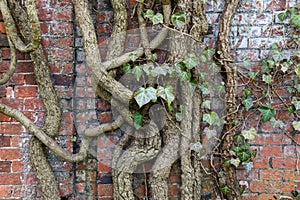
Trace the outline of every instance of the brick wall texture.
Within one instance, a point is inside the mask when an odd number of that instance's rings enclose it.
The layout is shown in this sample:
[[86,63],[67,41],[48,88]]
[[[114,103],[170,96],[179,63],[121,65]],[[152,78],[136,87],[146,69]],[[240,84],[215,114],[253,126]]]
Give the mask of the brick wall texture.
[[[87,127],[111,121],[112,117],[110,105],[102,99],[97,98],[91,83],[91,76],[85,65],[85,61],[80,32],[76,24],[71,0],[37,0],[37,4],[42,32],[42,43],[49,62],[52,74],[51,76],[63,109],[63,120],[59,136],[55,138],[59,144],[71,152],[77,152],[80,136]],[[299,163],[300,147],[295,145],[292,140],[268,123],[262,123],[255,114],[246,124],[257,127],[259,134],[255,141],[251,143],[252,147],[258,149],[258,154],[254,161],[252,169],[248,172],[243,169],[238,170],[238,178],[249,185],[243,197],[246,200],[258,199],[263,200],[279,198],[280,195],[290,194],[291,190],[300,190],[300,180]],[[234,19],[231,34],[232,55],[237,63],[249,58],[258,63],[264,58],[273,42],[284,42],[285,36],[288,29],[287,22],[279,22],[277,14],[286,8],[296,5],[296,0],[242,0]],[[90,150],[91,155],[85,162],[77,163],[66,162],[49,152],[49,157],[58,180],[62,199],[112,199],[111,161],[114,147],[122,133],[118,130],[99,137],[94,140]],[[0,199],[42,199],[37,186],[37,181],[32,169],[28,155],[28,147],[30,135],[24,127],[11,118],[0,114]],[[20,110],[37,124],[41,124],[45,116],[43,103],[40,97],[33,73],[33,67],[27,54],[18,54],[18,60],[16,72],[10,81],[0,88],[0,102],[11,106]],[[102,55],[105,55],[105,45],[111,31],[113,19],[113,14],[109,0],[98,0],[93,15],[99,41],[99,45]],[[209,31],[203,42],[211,47],[215,47],[219,20],[224,4],[223,0],[207,0],[207,16],[209,23]],[[3,24],[0,20],[0,73],[8,69],[10,61],[10,54]],[[178,172],[175,168],[170,178],[170,194],[175,200],[179,198],[179,183]],[[143,182],[144,174],[138,174],[134,176],[135,192],[141,200],[145,190],[145,186]],[[138,37],[133,32],[128,37],[126,44],[127,49],[135,48],[138,44]],[[283,111],[277,113],[277,118],[287,121],[291,121],[290,114]],[[210,181],[204,183],[203,194],[213,193]],[[135,18],[129,18],[129,29],[137,28]],[[135,1],[129,0],[127,5],[132,12]],[[300,142],[300,133],[294,133],[296,141]],[[203,199],[214,199],[211,195],[204,195]],[[285,89],[280,89],[283,94]]]

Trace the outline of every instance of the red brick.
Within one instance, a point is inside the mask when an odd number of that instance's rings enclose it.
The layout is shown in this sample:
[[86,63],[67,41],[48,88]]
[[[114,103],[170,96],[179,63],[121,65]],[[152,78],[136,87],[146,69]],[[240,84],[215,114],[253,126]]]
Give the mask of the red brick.
[[[49,30],[49,24],[47,23],[40,22],[40,26],[42,34],[48,34]],[[42,40],[43,42],[43,39]]]
[[5,162],[1,161],[0,162],[0,172],[10,172],[11,164],[11,162],[3,161]]
[[291,139],[286,136],[283,134],[260,134],[254,138],[256,139],[251,143],[254,144],[266,145],[277,144],[281,145],[284,144],[290,144],[292,143]]
[[113,185],[111,184],[98,184],[98,195],[101,196],[112,196],[113,194]]
[[259,196],[259,200],[275,200],[279,199],[279,195],[277,194],[260,194]]
[[6,185],[21,184],[21,179],[20,181],[21,174],[0,174],[0,185]]
[[50,33],[53,35],[69,35],[73,34],[73,27],[72,23],[69,23],[66,22],[62,23],[58,23],[50,24]]
[[178,185],[177,184],[175,185],[169,185],[169,189],[168,187],[169,191],[168,192],[170,196],[175,196],[179,195],[180,191],[180,189]]
[[260,170],[260,179],[263,180],[281,180],[283,176],[283,171],[279,170]]
[[37,85],[37,82],[35,77],[34,74],[25,74],[24,76],[25,80],[25,84],[28,85]]
[[6,32],[5,26],[3,22],[0,22],[0,32],[3,34],[7,33]]
[[112,19],[113,17],[113,12],[109,11],[100,11],[102,12],[98,12],[96,18],[97,22],[103,23],[105,22],[109,23]]
[[[8,68],[9,70],[10,64],[10,63],[6,61],[2,61],[1,63],[0,61],[0,72],[7,72]],[[3,60],[3,57],[2,58]]]
[[29,111],[39,111],[44,109],[44,105],[42,99],[25,99],[24,102],[24,108],[22,109]]
[[284,172],[284,180],[289,181],[295,181],[299,180],[299,172],[295,170],[286,170],[282,171]]
[[13,186],[5,185],[0,185],[0,197],[7,197],[11,196],[12,190],[13,190]]
[[106,123],[111,122],[112,118],[111,120],[112,116],[112,113],[108,112],[102,112],[104,113],[99,113],[98,116],[100,122],[102,123]]
[[47,37],[43,37],[42,39],[42,43],[44,47],[49,47],[47,48],[52,47],[52,48],[54,47],[58,47],[62,48],[67,47],[73,47],[73,39],[70,37],[57,38]]
[[11,137],[11,147],[18,147],[18,149],[21,141],[21,140],[19,135],[15,135]]
[[110,160],[112,157],[112,153],[110,148],[100,148],[99,150],[98,148],[97,158],[100,160]]
[[138,199],[143,199],[143,198],[145,195],[145,186],[143,185],[141,185],[139,186],[135,188],[134,189],[135,196],[136,195],[140,198]]
[[35,2],[37,3],[36,4],[37,8],[42,8],[47,6],[47,0],[39,0]]
[[22,130],[22,126],[19,124],[0,124],[0,133],[5,134],[21,134]]
[[15,97],[23,98],[32,97],[37,97],[38,93],[37,94],[38,90],[37,86],[16,86],[15,89]]
[[32,63],[30,62],[18,62],[16,66],[16,72],[19,73],[27,73],[32,72],[34,71],[34,67]]
[[277,1],[273,1],[273,0],[265,4],[265,10],[268,11],[282,11],[286,9],[286,0]]
[[61,197],[62,196],[68,196],[72,194],[73,194],[73,186],[69,184],[59,184],[59,189]]
[[17,74],[15,73],[10,80],[10,83],[13,83],[17,85],[21,85],[25,84],[25,75],[23,74]]
[[273,181],[271,181],[251,181],[250,184],[250,191],[253,192],[263,192],[267,193],[280,192],[289,192],[293,190],[294,188],[294,183],[292,182]]
[[296,166],[296,158],[272,158],[272,167],[275,168],[290,168],[294,169]]
[[98,163],[98,171],[101,172],[111,172],[112,171],[111,164],[112,163],[108,162],[101,161],[99,162]]
[[[6,93],[6,87],[4,86],[0,86],[0,98],[5,97]],[[0,119],[1,119],[1,118],[0,117]]]
[[243,169],[238,169],[237,171],[236,169],[236,174],[238,179],[241,180],[257,180],[258,178],[258,171],[257,169],[253,169],[249,172],[247,172]]
[[54,16],[57,20],[64,21],[72,21],[72,17],[73,13],[72,10],[66,10],[60,11],[56,10]]
[[262,146],[264,147],[260,147],[259,153],[260,151],[260,156],[282,156],[282,147],[280,146]]
[[50,50],[49,53],[49,60],[53,62],[56,61],[72,61],[74,58],[73,54],[73,50],[71,49],[57,49],[55,50]]
[[284,146],[284,150],[283,155],[285,157],[295,157],[296,153],[296,147],[294,146]]
[[13,161],[12,164],[12,172],[22,172],[23,171],[24,163],[19,161]]
[[257,200],[258,199],[258,195],[256,194],[245,194],[242,196],[242,200]]
[[15,160],[20,159],[20,150],[18,149],[0,149],[0,160]]
[[51,0],[50,3],[51,7],[56,7],[60,8],[61,7],[65,7],[72,6],[72,1],[70,0]]
[[0,116],[1,122],[11,122],[16,120],[12,120],[14,119],[10,117],[1,113],[0,112]]
[[[9,147],[10,145],[10,141],[11,141],[9,136],[6,136],[0,135],[0,147]],[[0,134],[2,132],[0,128]]]
[[269,158],[254,158],[253,161],[253,168],[267,168],[271,167],[269,165]]
[[111,147],[115,146],[115,145],[118,141],[119,140],[118,137],[114,136],[112,136],[102,135],[102,136],[98,138],[98,148],[105,147]]

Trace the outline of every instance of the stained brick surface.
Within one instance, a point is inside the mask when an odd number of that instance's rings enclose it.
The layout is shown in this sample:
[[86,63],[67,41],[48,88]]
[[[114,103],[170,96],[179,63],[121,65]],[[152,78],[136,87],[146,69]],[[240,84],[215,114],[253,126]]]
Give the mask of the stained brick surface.
[[[82,46],[81,35],[75,22],[71,0],[37,0],[38,14],[41,21],[42,43],[49,62],[51,77],[63,108],[63,120],[59,135],[56,139],[61,146],[71,152],[77,151],[80,138],[86,128],[112,121],[113,117],[109,103],[96,97],[95,92],[91,84],[90,72],[85,66],[85,58]],[[237,169],[238,180],[246,181],[249,186],[242,200],[271,199],[277,198],[282,194],[287,194],[292,190],[296,189],[300,190],[300,177],[295,168],[300,168],[298,159],[300,150],[293,141],[269,123],[261,123],[257,112],[244,125],[249,128],[254,127],[259,130],[259,134],[251,144],[252,148],[257,149],[258,153],[254,161],[252,170],[247,172],[243,169]],[[284,36],[287,30],[287,21],[281,23],[276,16],[281,11],[288,7],[295,5],[296,1],[266,0],[242,0],[233,21],[230,37],[233,58],[238,64],[245,59],[249,58],[255,61],[248,69],[258,69],[259,61],[267,55],[268,49],[273,42],[280,42],[283,46]],[[49,152],[49,157],[58,180],[61,194],[66,199],[112,199],[111,159],[113,155],[114,145],[118,142],[121,132],[117,131],[96,138],[90,150],[91,156],[88,160],[75,164],[64,161]],[[26,129],[9,117],[0,114],[0,199],[41,199],[37,186],[37,180],[32,170],[28,155],[28,149],[30,137]],[[22,54],[18,52],[17,57],[18,61],[16,73],[6,85],[0,87],[0,101],[21,111],[38,125],[42,125],[45,115],[43,101],[42,103],[33,73],[33,67],[28,54]],[[112,29],[113,15],[110,3],[105,0],[100,0],[96,6],[97,11],[93,13],[100,51],[103,57],[106,53],[107,40]],[[209,25],[209,30],[204,42],[210,47],[215,47],[219,21],[224,4],[223,0],[218,1],[208,0],[207,5],[207,14]],[[0,73],[8,70],[11,56],[1,15],[0,18]],[[180,178],[179,173],[175,168],[170,176],[169,193],[172,199],[179,199]],[[134,49],[138,46],[140,39],[135,31],[131,31],[126,41],[126,50]],[[211,194],[214,185],[209,178],[203,181],[203,199],[214,199],[215,195]],[[135,192],[141,199],[145,192],[143,177],[136,176],[134,182],[137,186]],[[292,115],[284,111],[278,111],[276,118],[287,121],[287,130],[291,130]],[[129,29],[137,28],[136,17],[129,19]],[[278,88],[277,92],[283,96],[287,95],[287,89]],[[132,13],[135,0],[128,0],[128,6]],[[295,141],[300,142],[300,134],[294,133]],[[166,55],[159,53],[159,59],[164,60]],[[77,142],[73,142],[74,137],[79,138]]]

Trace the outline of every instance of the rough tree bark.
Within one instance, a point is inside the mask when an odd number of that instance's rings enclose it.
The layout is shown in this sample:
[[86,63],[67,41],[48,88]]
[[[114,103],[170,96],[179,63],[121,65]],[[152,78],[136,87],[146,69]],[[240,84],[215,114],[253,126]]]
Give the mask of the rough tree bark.
[[[190,144],[200,142],[200,123],[202,119],[201,109],[202,97],[199,87],[192,93],[189,84],[180,82],[179,78],[169,79],[163,79],[167,83],[173,82],[172,86],[180,91],[173,106],[183,105],[182,116],[182,121],[176,121],[175,112],[166,110],[166,103],[161,102],[163,109],[153,111],[162,115],[166,114],[165,124],[145,118],[145,126],[138,130],[133,127],[133,112],[138,111],[149,114],[149,105],[139,108],[133,103],[134,90],[126,87],[115,79],[115,70],[132,61],[130,55],[134,54],[146,64],[153,67],[157,65],[153,59],[152,52],[165,40],[169,33],[170,46],[172,51],[166,63],[171,66],[180,61],[188,53],[201,54],[200,48],[189,48],[202,46],[201,41],[208,28],[205,11],[204,1],[194,0],[181,0],[177,1],[161,0],[163,11],[163,25],[154,37],[150,37],[147,28],[149,22],[143,17],[143,13],[157,2],[149,0],[136,2],[135,14],[138,18],[141,41],[140,47],[130,52],[124,52],[128,17],[126,0],[111,0],[114,13],[114,24],[106,59],[101,59],[94,25],[90,13],[88,0],[73,0],[73,4],[77,23],[81,31],[86,64],[91,69],[93,76],[93,84],[96,88],[97,94],[103,99],[111,101],[112,105],[119,115],[114,122],[101,125],[92,129],[87,129],[84,135],[79,153],[72,154],[59,147],[53,138],[58,132],[60,126],[61,114],[59,103],[50,78],[49,68],[40,43],[41,38],[38,18],[34,0],[28,0],[26,9],[15,0],[0,0],[0,6],[6,28],[12,56],[11,67],[0,79],[0,84],[4,84],[10,79],[14,72],[16,62],[15,48],[24,53],[29,52],[34,66],[34,71],[41,96],[45,105],[47,116],[42,128],[38,127],[19,111],[0,103],[0,112],[13,117],[28,129],[33,135],[30,144],[30,157],[39,181],[40,188],[44,199],[60,199],[58,188],[55,177],[45,153],[45,146],[59,156],[71,162],[83,161],[87,155],[90,138],[118,128],[124,123],[128,124],[127,129],[117,145],[112,163],[113,168],[114,198],[128,200],[135,198],[132,186],[132,175],[138,166],[150,160],[154,160],[150,175],[149,183],[151,199],[163,200],[169,199],[168,186],[168,179],[172,165],[179,159],[181,171],[181,200],[201,199],[201,172],[199,152],[191,150]],[[228,113],[232,113],[236,107],[235,103],[234,72],[228,61],[230,59],[228,38],[230,23],[233,13],[239,1],[227,1],[220,28],[219,41],[220,58],[228,75],[226,77],[228,90],[226,99],[228,104],[227,109]],[[232,134],[235,128],[233,124],[229,123],[224,128],[225,141],[222,146],[225,156],[231,146]],[[169,19],[172,12],[184,14],[185,18],[184,26],[179,28],[171,24]],[[191,71],[193,79],[200,83],[200,69],[197,67]],[[232,181],[233,169],[229,168],[230,172],[226,172],[230,178],[228,184]],[[158,83],[150,78],[148,85],[153,86]],[[229,114],[227,122],[231,122],[235,115]],[[23,41],[16,33],[19,28]],[[239,197],[236,190],[235,196]]]

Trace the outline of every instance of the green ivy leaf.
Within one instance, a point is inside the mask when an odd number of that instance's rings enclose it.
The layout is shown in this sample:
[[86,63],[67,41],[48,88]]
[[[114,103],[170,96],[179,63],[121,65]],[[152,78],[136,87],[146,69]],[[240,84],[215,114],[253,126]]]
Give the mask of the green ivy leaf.
[[243,61],[243,65],[246,67],[252,66],[251,65],[251,61],[253,61],[249,58],[247,58]]
[[190,81],[190,80],[192,76],[193,75],[189,72],[183,71],[181,71],[179,75],[179,77],[180,77],[182,81]]
[[170,106],[170,105],[174,100],[175,98],[173,89],[170,87],[165,87],[159,86],[157,90],[157,96],[162,98],[167,101],[168,106]]
[[286,12],[279,13],[278,15],[278,19],[281,21],[283,21],[288,18],[289,14],[289,13],[285,11]]
[[251,97],[249,97],[245,99],[242,101],[242,103],[245,107],[246,111],[247,111],[251,108],[253,107],[253,101]]
[[149,18],[149,19],[153,18],[154,14],[154,11],[150,9],[148,9],[144,14],[144,18]]
[[251,80],[254,80],[255,78],[259,73],[258,71],[252,71],[248,72],[248,74]]
[[264,123],[271,120],[276,114],[276,111],[274,109],[264,106],[262,106],[257,109],[261,112],[262,116],[262,122],[264,122]]
[[77,137],[75,136],[71,136],[71,140],[72,142],[76,142],[77,141]]
[[149,18],[150,20],[151,22],[152,20],[153,25],[160,24],[158,23],[163,23],[163,15],[161,13],[157,13],[155,14],[153,10],[149,9],[144,13],[144,18]]
[[246,173],[247,171],[247,173],[251,171],[253,167],[253,162],[249,162],[245,163]]
[[134,97],[140,108],[141,107],[146,104],[153,100],[156,100],[157,96],[156,98],[156,89],[152,88],[154,87],[143,88],[145,87],[141,87],[134,93]]
[[291,64],[292,63],[287,62],[283,62],[281,65],[281,70],[283,73],[287,72]]
[[229,168],[231,165],[231,161],[229,160],[227,160],[224,162],[225,166],[225,167]]
[[144,73],[143,66],[139,65],[135,65],[132,70],[132,73],[135,74],[136,77],[139,82],[140,79]]
[[218,84],[214,86],[216,87],[215,88],[218,94],[225,94],[226,93],[226,89],[224,85],[225,84]]
[[206,101],[202,102],[202,104],[204,108],[211,109],[211,101],[209,100],[204,100]]
[[151,18],[149,19],[152,21],[153,25],[154,25],[158,24],[163,23],[163,15],[161,13],[157,13]]
[[123,70],[125,74],[126,72],[126,74],[130,72],[131,72],[131,65],[128,63],[124,64],[123,65]]
[[200,152],[203,147],[201,143],[199,142],[195,142],[197,143],[194,143],[190,145],[190,149],[196,152]]
[[246,162],[250,161],[251,157],[251,153],[248,151],[241,151],[243,152],[239,152],[237,155],[241,162]]
[[203,121],[204,121],[211,125],[215,125],[214,124],[219,126],[221,123],[221,121],[217,113],[213,112],[210,112],[208,115],[207,113],[203,115]]
[[292,124],[295,130],[300,131],[300,121],[293,121]]
[[242,150],[243,151],[249,151],[250,149],[250,144],[249,143],[245,143],[240,146],[240,147]]
[[178,121],[178,122],[182,121],[182,112],[176,112],[175,117],[176,117],[176,121]]
[[293,97],[292,99],[292,103],[297,111],[298,110],[300,109],[300,101],[298,101],[297,97]]
[[290,192],[292,193],[291,194],[295,197],[297,197],[299,194],[300,193],[295,190],[294,190]]
[[233,146],[232,148],[232,152],[233,150],[236,154],[242,152],[242,148],[238,146]]
[[163,76],[167,75],[168,71],[168,69],[164,67],[160,66],[156,66],[158,67],[154,67],[151,72],[153,73],[151,74],[155,77],[159,75],[163,75]]
[[177,14],[173,14],[171,17],[171,21],[173,25],[180,29],[181,28],[185,25],[186,21],[186,15],[183,13],[175,13]]
[[201,90],[203,94],[210,94],[209,85],[207,82],[203,82],[200,86],[200,90]]
[[290,22],[296,26],[298,28],[300,28],[300,15],[298,14],[294,14],[293,16],[292,14],[292,18],[291,16]]
[[248,129],[250,130],[243,130],[242,133],[242,135],[246,138],[244,139],[253,140],[255,139],[255,136],[257,136],[257,132],[256,129],[252,128]]
[[242,195],[246,189],[246,187],[243,187],[239,189],[240,191],[241,196]]
[[183,62],[185,65],[187,69],[191,69],[195,67],[199,64],[199,61],[195,54],[189,54],[187,55],[186,55],[183,61]]
[[295,106],[293,105],[292,105],[288,107],[288,111],[291,113],[295,112],[296,110]]
[[250,97],[252,93],[251,90],[247,89],[246,88],[243,92],[244,97],[246,98]]
[[130,55],[129,53],[129,57],[133,63],[134,62],[137,60],[138,56],[135,54],[131,53]]
[[234,159],[233,157],[230,161],[230,163],[236,167],[238,167],[239,166],[241,162],[239,158]]
[[251,153],[253,158],[256,157],[257,153],[257,149],[254,149],[254,151],[253,149]]
[[208,73],[204,72],[200,72],[201,80],[205,80],[206,74]]
[[142,126],[143,119],[143,115],[138,112],[135,112],[134,115],[134,126],[136,130],[139,130]]
[[274,118],[273,117],[270,121],[272,122],[274,128],[284,128],[285,124],[284,125],[283,121],[279,120],[277,120]]
[[298,84],[298,80],[295,80],[294,85],[294,87],[297,91],[298,92],[300,93],[300,84]]
[[230,194],[228,193],[232,192],[232,189],[226,185],[224,185],[224,186],[220,188],[220,191],[225,195]]
[[234,142],[241,144],[245,143],[245,137],[242,135],[235,135],[233,139],[234,139]]
[[294,70],[298,77],[300,77],[300,67],[298,66],[297,65],[294,69]]
[[206,48],[203,53],[205,54],[208,60],[212,60],[214,55],[215,55],[215,49],[211,48]]
[[265,83],[269,84],[273,82],[273,79],[271,75],[269,75],[263,74],[262,79]]

